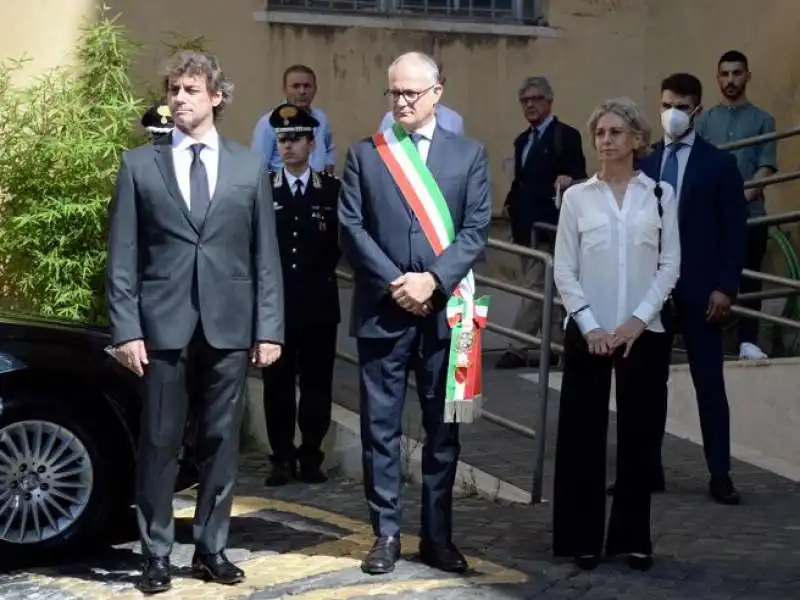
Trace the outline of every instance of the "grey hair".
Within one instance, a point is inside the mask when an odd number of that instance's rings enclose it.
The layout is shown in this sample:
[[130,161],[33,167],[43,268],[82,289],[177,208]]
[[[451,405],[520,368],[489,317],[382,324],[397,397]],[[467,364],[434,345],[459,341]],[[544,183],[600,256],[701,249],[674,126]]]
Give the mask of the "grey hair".
[[208,52],[184,51],[172,57],[168,62],[164,70],[163,81],[165,93],[169,91],[170,81],[184,76],[205,78],[209,93],[214,94],[219,92],[222,98],[220,104],[213,109],[215,120],[220,118],[227,107],[232,103],[234,86],[232,82],[227,79],[216,56]]
[[546,100],[552,100],[554,96],[552,88],[547,78],[542,76],[534,76],[525,78],[519,88],[518,93],[520,96],[527,90],[532,87],[536,88],[542,93]]
[[596,149],[595,136],[598,122],[605,114],[614,114],[621,118],[635,135],[640,139],[640,144],[634,151],[635,161],[650,153],[651,128],[647,122],[641,109],[633,100],[627,97],[620,97],[607,100],[596,107],[589,118],[588,125],[592,147]]
[[440,70],[436,61],[428,55],[421,52],[408,52],[399,56],[392,62],[387,71],[387,77],[391,77],[391,73],[398,64],[405,61],[411,61],[425,68],[428,76],[430,85],[437,85],[440,81]]

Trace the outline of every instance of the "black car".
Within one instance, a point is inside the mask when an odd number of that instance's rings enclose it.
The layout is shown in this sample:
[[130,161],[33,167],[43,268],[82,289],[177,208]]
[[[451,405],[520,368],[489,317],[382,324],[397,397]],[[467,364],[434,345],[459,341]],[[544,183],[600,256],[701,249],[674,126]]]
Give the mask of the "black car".
[[[59,553],[102,541],[117,519],[126,517],[134,500],[136,443],[138,439],[140,404],[137,388],[140,380],[116,362],[105,350],[111,340],[108,331],[103,328],[26,316],[0,314],[0,554],[17,556]],[[184,489],[196,483],[196,469],[187,444],[182,455],[178,489]]]

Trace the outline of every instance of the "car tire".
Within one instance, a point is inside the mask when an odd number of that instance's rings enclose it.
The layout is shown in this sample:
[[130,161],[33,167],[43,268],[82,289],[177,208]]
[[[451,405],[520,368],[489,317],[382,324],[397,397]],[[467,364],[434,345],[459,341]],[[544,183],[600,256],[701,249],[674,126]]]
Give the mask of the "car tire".
[[[32,525],[30,515],[24,528],[19,514],[14,519],[12,504],[0,511],[0,555],[13,557],[15,561],[46,560],[101,544],[112,528],[111,517],[116,512],[114,464],[121,465],[120,448],[108,423],[100,423],[106,412],[88,410],[72,411],[63,409],[67,402],[49,402],[44,406],[32,400],[14,404],[0,419],[0,451],[9,453],[10,441],[19,447],[22,433],[28,433],[32,461],[17,457],[16,466],[0,460],[0,475],[9,491],[17,490],[17,513],[23,512],[19,502],[38,509],[38,525]],[[60,457],[53,451],[48,462],[45,442],[35,447],[36,434],[47,439],[55,438],[54,444],[66,448]],[[62,464],[70,455],[80,459]],[[0,500],[0,510],[6,505],[7,497]],[[65,500],[57,492],[66,493],[69,499]],[[20,540],[21,530],[27,539]],[[54,503],[65,510],[60,513]],[[90,489],[86,490],[88,479]]]

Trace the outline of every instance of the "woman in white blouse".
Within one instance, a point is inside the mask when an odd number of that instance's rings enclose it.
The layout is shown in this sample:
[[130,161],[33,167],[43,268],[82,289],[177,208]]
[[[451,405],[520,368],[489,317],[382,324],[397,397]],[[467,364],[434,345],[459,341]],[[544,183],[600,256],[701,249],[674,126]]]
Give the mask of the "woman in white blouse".
[[604,542],[607,428],[612,370],[616,379],[617,435],[617,478],[605,549],[606,556],[627,555],[630,567],[646,571],[651,565],[649,464],[659,441],[657,408],[661,392],[662,373],[670,356],[659,312],[678,279],[680,251],[675,193],[669,184],[654,181],[634,168],[636,160],[649,151],[650,130],[638,106],[627,98],[608,100],[595,109],[588,124],[592,144],[597,153],[599,169],[595,176],[568,189],[563,198],[555,247],[554,270],[555,282],[567,312],[563,380],[560,401],[554,496],[554,554],[574,558],[579,566],[590,570],[599,564]]

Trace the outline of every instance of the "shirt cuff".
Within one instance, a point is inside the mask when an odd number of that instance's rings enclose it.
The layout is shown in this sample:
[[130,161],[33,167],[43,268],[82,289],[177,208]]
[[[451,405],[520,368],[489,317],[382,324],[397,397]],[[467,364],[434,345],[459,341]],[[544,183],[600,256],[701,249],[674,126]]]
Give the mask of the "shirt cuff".
[[648,302],[642,301],[633,313],[633,317],[637,318],[644,322],[646,326],[649,325],[655,315],[656,311],[654,306]]
[[578,326],[582,334],[585,335],[591,331],[600,327],[590,309],[587,308],[576,315],[573,318]]

